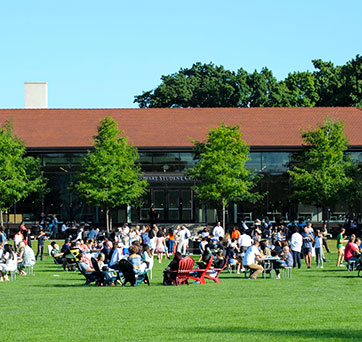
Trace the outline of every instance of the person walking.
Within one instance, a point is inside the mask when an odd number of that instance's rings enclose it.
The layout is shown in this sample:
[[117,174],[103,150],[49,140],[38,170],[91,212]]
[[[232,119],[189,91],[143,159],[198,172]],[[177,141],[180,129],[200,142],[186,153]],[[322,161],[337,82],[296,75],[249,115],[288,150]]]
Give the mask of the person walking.
[[345,228],[341,228],[341,230],[338,236],[337,237],[337,246],[338,254],[336,267],[342,267],[344,266],[343,262],[344,258],[344,247],[343,243],[347,242],[347,241],[343,235],[345,232]]

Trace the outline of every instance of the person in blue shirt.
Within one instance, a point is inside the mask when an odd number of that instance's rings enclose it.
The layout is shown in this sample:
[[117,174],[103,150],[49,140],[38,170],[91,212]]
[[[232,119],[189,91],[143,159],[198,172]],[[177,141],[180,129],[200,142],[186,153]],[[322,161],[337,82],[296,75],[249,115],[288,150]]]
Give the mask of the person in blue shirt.
[[311,257],[314,239],[314,238],[313,234],[309,232],[307,225],[305,227],[304,225],[304,230],[301,234],[303,239],[303,243],[302,248],[303,254],[305,257],[306,264],[308,269],[311,268]]
[[94,240],[98,235],[99,233],[99,228],[94,228],[89,232],[88,237],[88,239]]
[[0,251],[6,243],[7,241],[7,236],[4,230],[4,228],[2,225],[0,228]]

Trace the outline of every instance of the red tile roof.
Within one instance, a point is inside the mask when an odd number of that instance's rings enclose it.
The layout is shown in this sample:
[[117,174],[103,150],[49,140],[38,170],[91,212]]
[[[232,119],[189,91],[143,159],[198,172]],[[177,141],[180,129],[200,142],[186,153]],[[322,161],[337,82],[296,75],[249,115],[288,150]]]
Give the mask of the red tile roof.
[[16,134],[26,142],[27,147],[88,147],[92,145],[92,136],[96,134],[96,128],[100,120],[107,116],[111,116],[118,122],[119,126],[129,138],[130,142],[138,147],[152,146],[157,147],[186,147],[192,145],[189,139],[203,140],[209,129],[217,126],[222,122],[229,125],[240,125],[245,139],[250,146],[299,146],[302,142],[300,137],[302,129],[307,129],[315,126],[326,118],[342,120],[346,125],[346,133],[351,146],[362,146],[362,110],[357,108],[337,107],[320,107],[316,108],[202,108],[172,109],[0,109],[0,123],[10,118],[14,124]]

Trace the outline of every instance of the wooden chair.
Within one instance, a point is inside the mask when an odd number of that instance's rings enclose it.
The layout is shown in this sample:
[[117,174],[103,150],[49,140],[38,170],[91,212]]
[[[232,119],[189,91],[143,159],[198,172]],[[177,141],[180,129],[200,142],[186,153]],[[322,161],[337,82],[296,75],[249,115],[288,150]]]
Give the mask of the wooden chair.
[[90,283],[95,282],[99,287],[102,283],[104,278],[103,277],[102,273],[95,271],[87,274],[80,265],[80,263],[76,261],[76,265],[81,274],[85,277],[86,281],[84,285],[84,286],[88,286]]
[[[206,283],[205,279],[206,275],[210,268],[212,264],[214,256],[211,256],[211,257],[205,269],[192,269],[192,274],[189,275],[188,278],[197,281],[201,284],[205,284]],[[196,272],[201,273],[198,277],[196,274]]]
[[148,272],[139,273],[135,273],[133,266],[129,261],[125,259],[121,259],[119,263],[119,269],[123,276],[122,286],[125,286],[128,281],[132,286],[136,286],[143,282],[145,282],[149,287],[150,285],[149,279],[147,273]]
[[173,272],[176,272],[176,276],[174,281],[173,279],[173,283],[177,286],[182,284],[186,284],[189,285],[188,281],[190,273],[192,270],[195,262],[193,258],[192,258],[188,256],[186,257],[185,257],[180,260],[178,270]]
[[224,264],[222,268],[210,268],[206,274],[205,273],[205,277],[206,279],[210,279],[212,280],[216,283],[220,283],[219,274],[227,267],[228,263],[228,257],[227,257]]

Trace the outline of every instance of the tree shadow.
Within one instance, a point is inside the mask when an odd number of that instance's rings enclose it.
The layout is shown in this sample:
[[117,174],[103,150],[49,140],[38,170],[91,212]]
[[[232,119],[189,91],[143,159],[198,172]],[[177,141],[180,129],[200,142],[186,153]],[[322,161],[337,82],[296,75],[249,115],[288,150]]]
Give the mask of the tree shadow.
[[319,341],[325,339],[329,339],[333,340],[338,339],[345,340],[349,340],[353,339],[357,341],[361,341],[361,337],[362,330],[329,329],[309,329],[287,330],[283,330],[279,329],[275,330],[258,329],[256,328],[254,329],[238,327],[232,327],[228,328],[191,328],[185,329],[185,331],[200,335],[213,333],[214,334],[220,334],[231,335],[235,334],[240,335],[252,335],[259,334],[264,336],[291,337],[308,338]]

